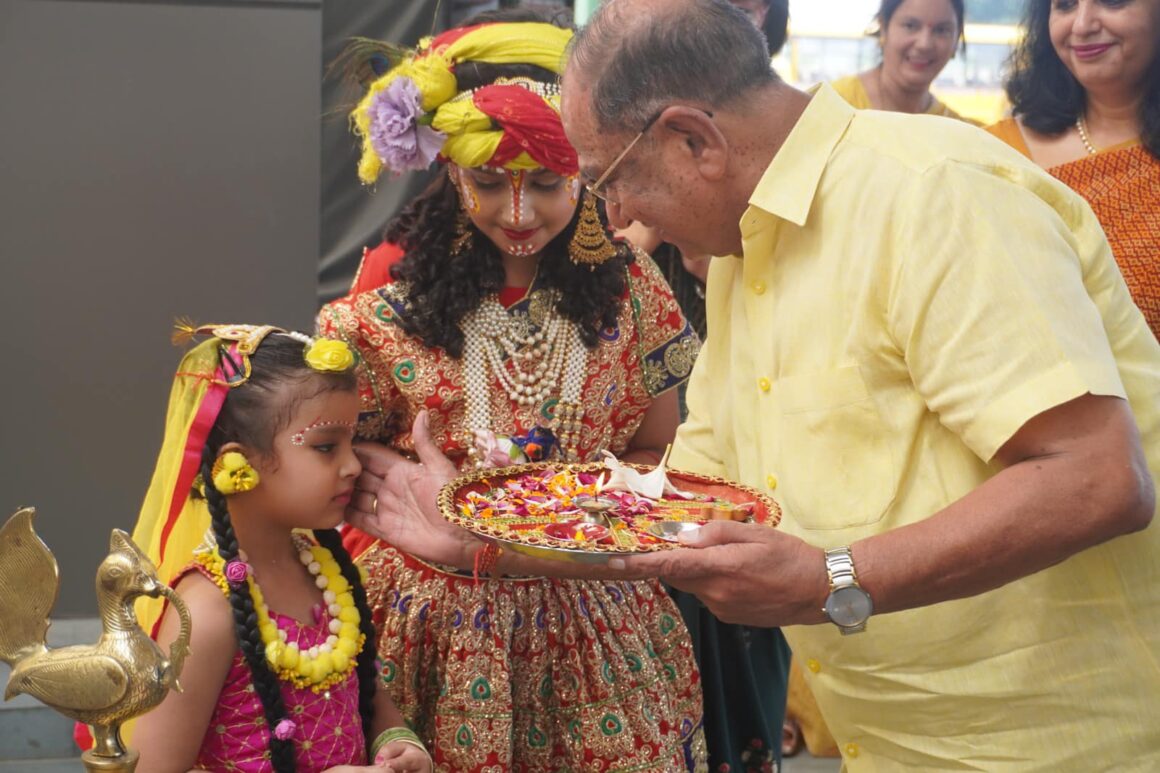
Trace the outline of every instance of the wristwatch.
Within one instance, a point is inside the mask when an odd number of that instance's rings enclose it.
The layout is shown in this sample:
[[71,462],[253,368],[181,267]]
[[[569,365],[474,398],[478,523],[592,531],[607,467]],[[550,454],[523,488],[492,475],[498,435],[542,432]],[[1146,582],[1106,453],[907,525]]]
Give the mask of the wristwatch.
[[825,550],[825,559],[830,588],[823,610],[829,620],[835,624],[843,635],[858,633],[865,630],[867,621],[873,610],[871,596],[858,584],[850,547],[847,546]]

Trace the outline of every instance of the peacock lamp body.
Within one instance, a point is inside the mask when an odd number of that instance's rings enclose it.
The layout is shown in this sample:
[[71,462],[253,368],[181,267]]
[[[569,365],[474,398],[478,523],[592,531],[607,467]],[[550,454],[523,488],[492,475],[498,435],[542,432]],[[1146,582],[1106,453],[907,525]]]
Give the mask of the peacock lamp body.
[[[183,602],[172,590],[158,580],[155,567],[122,530],[112,530],[109,553],[97,569],[96,592],[103,632],[96,643],[48,649],[44,640],[59,587],[57,560],[32,529],[33,507],[19,510],[0,530],[0,638],[0,658],[12,667],[4,699],[23,693],[32,696],[66,716],[91,726],[96,746],[82,756],[89,770],[134,770],[137,755],[124,749],[119,734],[122,723],[159,705],[169,689],[179,690],[178,677],[189,648],[190,618]],[[137,597],[165,595],[180,615],[181,630],[167,657],[139,625],[132,606]]]

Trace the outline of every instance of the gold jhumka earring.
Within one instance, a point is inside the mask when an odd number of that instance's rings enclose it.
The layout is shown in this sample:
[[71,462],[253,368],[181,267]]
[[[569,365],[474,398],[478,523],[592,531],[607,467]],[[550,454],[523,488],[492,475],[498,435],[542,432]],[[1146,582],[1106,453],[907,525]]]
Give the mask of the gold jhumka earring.
[[473,233],[470,226],[470,220],[465,210],[461,208],[457,216],[455,226],[455,235],[451,243],[450,252],[452,256],[458,256],[469,250],[473,247]]
[[607,232],[596,209],[595,197],[585,191],[581,208],[580,216],[573,236],[568,245],[569,259],[576,265],[586,265],[591,271],[616,255],[616,250],[608,238]]

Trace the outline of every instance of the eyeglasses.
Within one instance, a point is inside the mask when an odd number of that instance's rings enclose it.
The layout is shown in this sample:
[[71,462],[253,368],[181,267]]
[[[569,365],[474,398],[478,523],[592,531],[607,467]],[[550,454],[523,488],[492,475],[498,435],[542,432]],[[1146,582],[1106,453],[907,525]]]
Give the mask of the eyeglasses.
[[[638,133],[614,159],[601,175],[593,182],[585,185],[586,190],[592,195],[608,203],[617,203],[610,200],[606,192],[602,188],[616,169],[662,115],[671,105],[667,105],[662,107],[649,117],[642,128]],[[713,118],[713,112],[701,109],[708,117]]]

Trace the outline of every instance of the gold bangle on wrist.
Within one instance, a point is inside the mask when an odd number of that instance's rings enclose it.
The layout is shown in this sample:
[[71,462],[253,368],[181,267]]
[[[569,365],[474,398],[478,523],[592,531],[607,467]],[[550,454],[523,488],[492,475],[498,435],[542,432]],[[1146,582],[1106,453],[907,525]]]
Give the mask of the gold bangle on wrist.
[[422,749],[430,760],[431,755],[416,733],[406,726],[398,726],[386,729],[377,736],[371,747],[371,761],[375,759],[383,747],[390,743],[398,741]]

